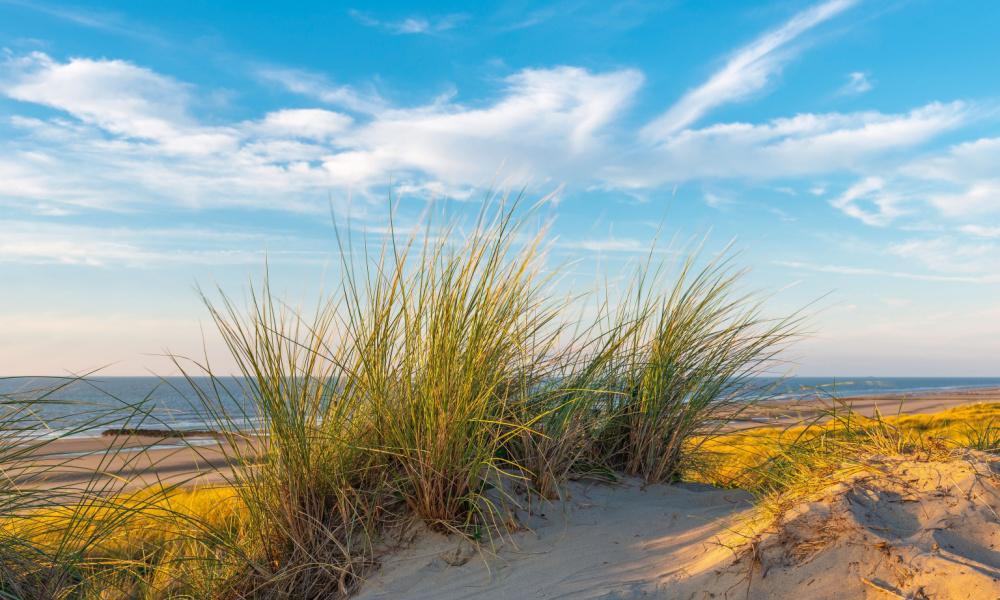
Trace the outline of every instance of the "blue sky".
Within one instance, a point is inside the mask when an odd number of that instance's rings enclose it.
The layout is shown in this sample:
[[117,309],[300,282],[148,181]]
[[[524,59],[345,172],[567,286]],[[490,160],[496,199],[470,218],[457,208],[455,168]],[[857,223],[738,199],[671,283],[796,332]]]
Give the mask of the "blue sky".
[[[0,0],[0,373],[60,373],[110,365],[105,373],[129,374],[168,370],[158,352],[199,353],[207,322],[193,285],[218,285],[237,294],[268,259],[275,284],[287,299],[307,301],[337,277],[330,211],[371,232],[385,226],[390,183],[405,222],[431,202],[452,214],[475,211],[490,185],[550,198],[543,215],[553,220],[553,260],[566,264],[572,283],[593,282],[595,270],[616,277],[642,256],[658,229],[683,243],[708,234],[710,251],[734,240],[751,272],[747,284],[770,295],[773,312],[789,311],[815,300],[810,336],[792,352],[800,375],[995,375],[1000,373],[1000,150],[999,4],[988,1],[681,2],[427,3],[63,3],[28,0]],[[225,362],[213,338],[207,334],[212,360]]]

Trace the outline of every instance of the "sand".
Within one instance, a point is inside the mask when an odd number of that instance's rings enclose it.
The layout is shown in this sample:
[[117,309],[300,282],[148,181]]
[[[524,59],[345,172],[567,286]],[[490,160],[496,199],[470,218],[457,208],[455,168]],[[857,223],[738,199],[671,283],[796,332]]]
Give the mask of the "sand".
[[926,392],[914,392],[903,394],[885,394],[841,399],[835,402],[829,399],[784,400],[763,402],[741,413],[737,427],[756,426],[768,424],[786,425],[822,417],[823,413],[832,408],[840,410],[848,406],[855,412],[869,417],[873,416],[876,409],[886,416],[901,414],[928,414],[967,404],[1000,402],[1000,389],[994,388],[972,389]]
[[494,553],[477,552],[459,539],[423,531],[403,550],[386,556],[380,570],[365,582],[358,597],[366,600],[555,599],[696,599],[711,598],[756,599],[926,598],[994,600],[1000,596],[1000,458],[974,453],[944,463],[897,459],[873,459],[873,472],[830,487],[814,501],[794,506],[776,522],[763,529],[745,494],[710,488],[684,485],[641,487],[636,481],[615,487],[571,484],[569,503],[542,505],[520,519],[526,528],[500,541]]
[[109,493],[144,488],[159,484],[190,486],[218,484],[225,482],[230,463],[220,443],[212,438],[198,438],[185,440],[140,436],[117,437],[70,438],[52,441],[35,452],[30,472],[8,473],[18,485],[32,488],[91,489]]
[[422,530],[408,547],[385,558],[379,572],[363,585],[358,599],[454,600],[480,598],[515,600],[541,598],[574,598],[587,599],[663,597],[658,591],[672,579],[686,576],[685,569],[703,554],[720,552],[716,540],[750,510],[750,495],[739,491],[686,484],[642,487],[636,480],[614,486],[570,483],[568,503],[543,503],[528,514],[517,515],[524,529],[498,541],[493,557],[488,550],[478,553],[457,538]]
[[749,544],[744,544],[736,560],[729,559],[686,581],[665,597],[691,598],[714,597],[737,598],[869,598],[1000,599],[1000,457],[970,452],[946,462],[912,460],[901,458],[872,459],[875,472],[858,475],[845,482],[830,487],[815,501],[795,505]]

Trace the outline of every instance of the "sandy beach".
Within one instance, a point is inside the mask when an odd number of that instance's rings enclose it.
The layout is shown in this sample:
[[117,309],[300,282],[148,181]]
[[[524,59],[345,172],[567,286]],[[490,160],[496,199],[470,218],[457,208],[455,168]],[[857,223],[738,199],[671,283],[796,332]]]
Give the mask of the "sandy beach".
[[1000,402],[1000,388],[974,388],[952,390],[903,393],[892,393],[844,398],[835,401],[829,398],[798,400],[775,400],[762,402],[741,413],[734,427],[745,427],[757,425],[786,425],[823,418],[828,411],[835,408],[839,413],[848,408],[857,413],[871,418],[877,409],[884,417],[899,414],[928,414],[967,404]]
[[[93,473],[99,473],[101,479],[120,482],[127,489],[137,489],[155,484],[194,485],[218,484],[224,482],[228,459],[217,441],[207,437],[180,439],[168,439],[146,436],[125,437],[103,437],[63,439],[51,442],[38,455],[40,464],[52,469],[43,476],[22,480],[21,484],[42,487],[85,485]],[[921,393],[877,395],[844,399],[842,406],[849,406],[856,412],[870,417],[876,409],[886,415],[934,413],[964,404],[1000,402],[1000,388]],[[786,425],[819,418],[834,405],[828,400],[773,401],[760,404],[743,413],[733,427],[740,428],[768,425]],[[105,451],[113,445],[119,450],[115,456],[105,456]]]
[[43,488],[81,489],[90,484],[91,488],[109,492],[140,489],[156,485],[198,486],[224,483],[230,459],[218,441],[210,437],[192,438],[184,440],[149,436],[134,436],[122,437],[103,436],[55,440],[34,452],[30,473],[14,474],[14,478],[20,486]]

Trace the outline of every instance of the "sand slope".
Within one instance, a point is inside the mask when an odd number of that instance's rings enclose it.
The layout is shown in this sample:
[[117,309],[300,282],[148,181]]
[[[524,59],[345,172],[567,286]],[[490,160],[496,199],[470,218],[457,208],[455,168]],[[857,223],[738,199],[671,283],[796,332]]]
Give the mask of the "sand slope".
[[948,462],[929,462],[900,459],[872,459],[872,465],[878,472],[855,476],[848,482],[830,487],[819,500],[791,508],[778,523],[741,551],[741,558],[684,583],[685,591],[707,590],[723,598],[939,598],[998,599],[1000,592],[1000,459],[972,452]]
[[532,598],[610,598],[661,597],[655,593],[663,583],[683,572],[684,566],[707,551],[719,551],[713,540],[740,514],[749,509],[749,497],[745,493],[702,486],[651,486],[644,490],[634,481],[618,487],[576,484],[570,485],[571,500],[564,505],[549,504],[535,508],[534,515],[521,517],[529,530],[518,532],[491,557],[477,554],[454,538],[424,531],[409,548],[385,558],[381,570],[363,586],[359,599],[463,599],[482,598],[520,600]]
[[360,599],[485,599],[778,598],[806,599],[861,598],[1000,598],[1000,459],[972,452],[948,462],[924,462],[900,459],[872,459],[877,472],[860,475],[826,490],[819,500],[795,507],[764,531],[749,537],[748,523],[754,514],[744,493],[688,485],[640,487],[635,481],[619,487],[572,485],[572,499],[564,505],[547,504],[522,518],[530,529],[513,534],[492,557],[477,553],[456,538],[423,531],[409,547],[385,558],[381,569],[361,588]]

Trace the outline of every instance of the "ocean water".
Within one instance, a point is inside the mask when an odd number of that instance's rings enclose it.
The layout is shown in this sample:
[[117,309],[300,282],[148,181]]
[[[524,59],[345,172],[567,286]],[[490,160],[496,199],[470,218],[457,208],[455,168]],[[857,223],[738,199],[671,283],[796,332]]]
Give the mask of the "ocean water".
[[[24,427],[40,435],[90,436],[112,427],[131,427],[189,429],[213,428],[214,421],[198,400],[197,388],[208,391],[212,398],[219,398],[220,406],[236,423],[251,424],[257,416],[242,395],[242,382],[236,379],[223,379],[217,395],[209,378],[194,378],[193,385],[183,378],[131,377],[95,377],[82,381],[69,381],[64,378],[0,378],[0,395],[9,407],[19,407],[23,401],[41,398],[22,413]],[[760,387],[770,388],[769,397],[789,399],[820,396],[845,398],[878,394],[919,393],[949,390],[1000,387],[1000,378],[898,377],[793,377],[782,380],[759,378]]]

